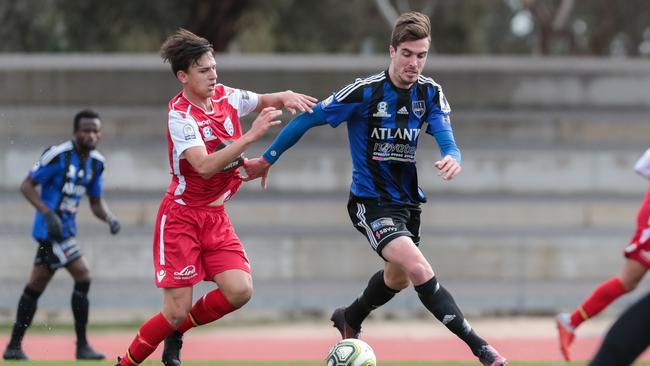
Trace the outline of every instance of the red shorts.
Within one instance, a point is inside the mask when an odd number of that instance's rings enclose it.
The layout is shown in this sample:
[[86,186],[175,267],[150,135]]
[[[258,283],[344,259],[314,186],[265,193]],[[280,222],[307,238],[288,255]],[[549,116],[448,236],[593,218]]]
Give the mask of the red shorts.
[[625,257],[638,261],[648,269],[650,269],[650,189],[649,189],[637,215],[637,228],[629,244],[625,249],[624,253]]
[[243,247],[232,226],[223,206],[212,206],[192,207],[178,204],[166,195],[161,202],[156,222],[153,246],[153,259],[155,271],[155,281],[158,288],[191,287],[202,280],[211,281],[215,275],[231,269],[239,269],[250,273],[250,266]]

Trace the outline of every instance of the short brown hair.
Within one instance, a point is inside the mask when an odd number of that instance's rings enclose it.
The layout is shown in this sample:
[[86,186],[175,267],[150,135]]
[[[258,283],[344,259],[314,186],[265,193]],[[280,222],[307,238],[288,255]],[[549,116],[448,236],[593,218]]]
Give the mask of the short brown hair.
[[168,37],[160,48],[160,54],[164,61],[170,63],[174,76],[180,70],[188,72],[190,66],[196,63],[198,59],[202,57],[207,52],[214,53],[213,47],[207,39],[200,37],[185,29],[180,28],[176,33]]
[[396,21],[394,26],[391,38],[391,44],[395,49],[403,42],[417,40],[425,38],[431,40],[431,29],[429,17],[427,15],[417,12],[406,12],[408,13],[401,14]]

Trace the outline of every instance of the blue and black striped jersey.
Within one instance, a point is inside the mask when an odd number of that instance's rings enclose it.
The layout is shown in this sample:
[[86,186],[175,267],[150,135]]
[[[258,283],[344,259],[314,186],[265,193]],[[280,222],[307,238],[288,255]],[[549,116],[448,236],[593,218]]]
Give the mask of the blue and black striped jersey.
[[[63,239],[76,236],[76,226],[75,217],[81,197],[86,194],[91,197],[102,197],[102,176],[104,169],[104,157],[96,150],[91,151],[88,157],[84,161],[75,149],[71,139],[61,144],[50,147],[42,154],[39,160],[29,172],[29,176],[41,185],[41,198],[46,205],[57,213],[61,220],[63,227]],[[35,240],[48,240],[47,228],[42,214],[36,210],[32,234]]]
[[417,204],[426,200],[418,186],[416,164],[416,150],[419,136],[422,130],[431,135],[443,131],[451,131],[450,115],[451,109],[440,86],[431,79],[420,75],[418,81],[407,90],[396,87],[388,76],[388,71],[384,71],[364,79],[359,79],[319,103],[317,108],[321,109],[326,120],[333,128],[342,123],[347,123],[349,143],[353,165],[351,193],[357,197],[378,199],[383,202],[397,204]]

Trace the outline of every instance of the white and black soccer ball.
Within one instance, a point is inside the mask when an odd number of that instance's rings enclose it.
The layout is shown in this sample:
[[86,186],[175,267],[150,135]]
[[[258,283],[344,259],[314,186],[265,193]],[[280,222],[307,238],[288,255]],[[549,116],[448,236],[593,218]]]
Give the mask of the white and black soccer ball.
[[372,348],[362,340],[351,338],[338,341],[330,350],[327,357],[327,366],[376,366],[376,357]]

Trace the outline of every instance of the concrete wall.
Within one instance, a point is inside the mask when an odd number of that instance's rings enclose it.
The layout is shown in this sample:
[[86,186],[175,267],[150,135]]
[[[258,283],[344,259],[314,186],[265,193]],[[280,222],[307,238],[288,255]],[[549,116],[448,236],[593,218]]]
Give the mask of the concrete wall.
[[[430,166],[439,154],[431,137],[422,136],[419,157],[420,184],[431,199],[423,211],[423,250],[439,275],[450,287],[470,312],[551,311],[574,305],[598,282],[619,270],[623,262],[620,253],[634,226],[634,215],[648,183],[631,172],[634,161],[649,144],[650,128],[650,66],[647,62],[602,59],[472,58],[431,56],[425,72],[442,84],[453,108],[452,125],[463,154],[463,172],[454,182],[442,182]],[[17,186],[45,146],[70,138],[73,113],[84,107],[94,107],[102,114],[104,139],[99,147],[109,162],[106,176],[107,200],[123,222],[124,232],[115,238],[84,209],[79,213],[80,239],[97,281],[96,302],[106,310],[158,307],[159,295],[151,286],[150,244],[158,201],[169,181],[165,142],[166,102],[179,88],[168,68],[154,55],[92,55],[50,56],[0,55],[0,233],[0,249],[9,260],[0,268],[0,309],[13,309],[35,250],[28,235],[33,211],[17,192]],[[251,309],[282,311],[322,311],[350,301],[381,263],[348,221],[345,205],[350,173],[345,127],[320,127],[309,132],[272,170],[268,190],[262,191],[256,182],[248,184],[227,208],[253,262],[258,291]],[[372,74],[386,67],[388,59],[339,56],[255,56],[217,55],[218,71],[222,83],[261,92],[291,89],[322,97],[359,77]],[[133,300],[128,304],[110,299],[112,290],[128,281]],[[276,131],[250,149],[247,156],[257,156],[270,142]],[[419,305],[412,296],[391,306],[416,310]],[[52,297],[45,305],[67,308],[66,304]],[[58,279],[54,286],[65,286],[65,279]]]

